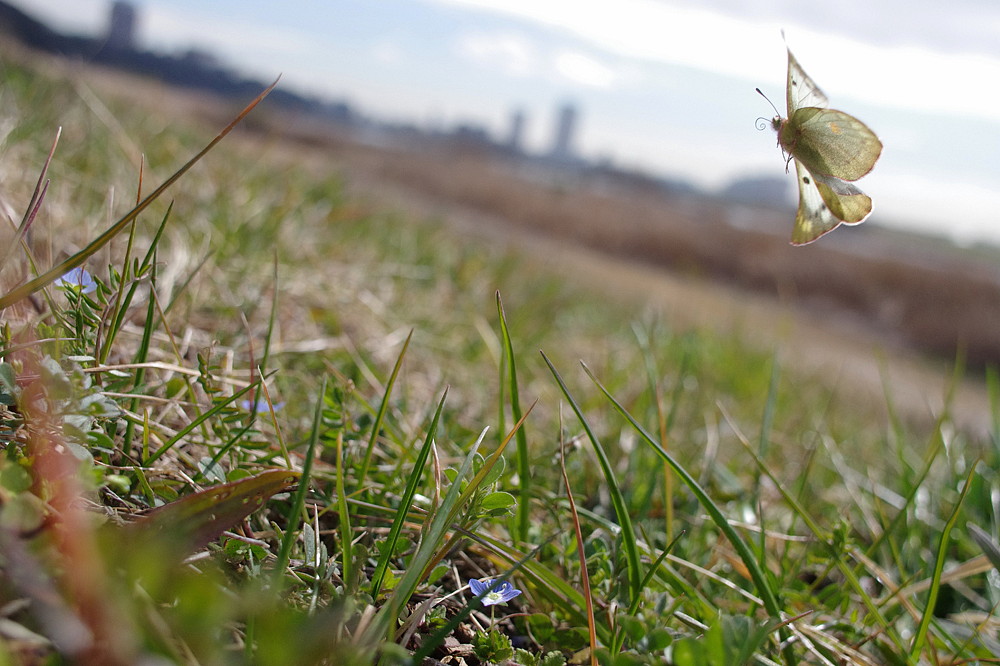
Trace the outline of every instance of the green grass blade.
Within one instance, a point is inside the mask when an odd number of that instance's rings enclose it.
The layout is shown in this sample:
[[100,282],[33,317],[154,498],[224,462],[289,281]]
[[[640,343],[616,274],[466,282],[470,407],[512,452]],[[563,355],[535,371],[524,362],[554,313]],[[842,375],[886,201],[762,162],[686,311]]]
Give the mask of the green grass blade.
[[429,526],[422,539],[405,572],[376,616],[367,638],[373,642],[386,638],[395,626],[400,613],[415,591],[429,562],[451,526],[448,517],[458,503],[461,496],[461,483],[468,475],[479,447],[486,433],[485,429],[465,459],[439,508],[434,513]]
[[404,342],[385,387],[382,399],[371,427],[371,432],[360,470],[357,475],[357,486],[363,487],[366,481],[372,455],[380,433],[384,419],[389,407],[392,391],[400,372],[404,358],[413,335],[413,329],[411,329]]
[[287,515],[278,556],[273,573],[275,589],[282,590],[284,573],[289,564],[292,547],[296,539],[298,528],[305,506],[306,497],[308,493],[313,462],[322,424],[323,405],[326,393],[326,378],[324,377],[320,387],[313,419],[312,427],[306,451],[298,489],[293,499],[292,505]]
[[[656,420],[660,438],[666,449],[669,435],[679,399],[677,388],[681,386],[685,370],[685,362],[682,358],[681,369],[671,402],[669,413],[665,410],[663,391],[651,346],[651,335],[635,326],[634,331],[642,350],[648,394],[655,400]],[[664,495],[663,500],[665,533],[668,538],[674,533],[674,481],[670,467],[663,462],[663,481]],[[685,353],[685,358],[689,355]]]
[[[521,541],[527,538],[530,522],[531,468],[526,433],[523,428],[516,428],[517,447],[516,445],[519,486],[519,498],[515,520],[516,528],[513,535],[514,541]],[[522,413],[519,400],[519,388],[513,346],[499,291],[496,294],[496,303],[499,319],[506,366],[501,374],[506,376],[512,417],[515,421],[522,421]]]
[[[142,365],[147,361],[154,327],[155,303],[155,298],[152,292],[147,305],[146,319],[141,340],[133,360],[137,367],[133,378],[132,389],[136,396],[144,389],[146,368]],[[126,424],[124,441],[130,446],[134,436],[135,424],[131,421]],[[132,399],[130,407],[131,412],[139,412],[139,397]],[[151,270],[151,293],[155,288],[155,265]],[[112,339],[112,335],[110,331],[107,338]]]
[[[723,512],[692,475],[655,441],[624,407],[614,398],[588,368],[584,365],[585,370],[605,396],[615,407],[618,412],[628,421],[639,435],[662,459],[666,461],[698,500],[699,504],[706,510],[718,529],[726,536],[746,567],[768,614],[777,621],[783,621],[780,603],[777,595],[749,545],[730,524]],[[798,663],[791,651],[786,651],[786,660],[790,664]]]
[[[596,655],[598,647],[595,614],[584,540],[579,517],[572,491],[572,487],[565,467],[565,449],[560,445],[560,469],[563,482],[567,495],[568,504],[575,535],[577,551],[580,568],[581,585],[583,590],[587,620],[588,636],[590,647],[591,666],[597,666]],[[612,652],[617,653],[621,647],[620,642]]]
[[936,554],[930,588],[922,617],[912,643],[909,656],[911,663],[918,663],[934,613],[941,585],[941,579],[948,556],[951,532],[957,522],[964,501],[972,486],[972,479],[976,472],[976,467],[972,465],[960,494],[941,534]]
[[344,479],[343,448],[343,431],[337,433],[336,448],[336,485],[339,525],[341,543],[343,580],[347,586],[352,586],[355,579],[353,573],[354,559],[353,536],[350,513],[347,506]]
[[[522,427],[528,416],[534,408],[534,403],[514,426],[493,453],[485,459],[481,468],[470,481],[457,502],[453,507],[447,519],[451,524],[458,520],[459,514],[470,502],[501,457],[503,452],[515,435]],[[462,533],[456,532],[447,543],[443,545],[433,557],[427,563],[424,574],[427,575],[439,562],[445,558],[462,537]]]
[[43,274],[12,290],[0,298],[0,310],[3,310],[42,288],[72,269],[82,266],[88,258],[97,252],[135,220],[146,209],[210,151],[272,91],[277,84],[277,79],[246,107],[212,140],[200,151],[123,217],[92,241],[83,249],[58,264]]
[[279,286],[278,263],[277,253],[275,252],[273,259],[272,282],[272,295],[267,330],[265,334],[263,351],[261,360],[258,365],[257,372],[260,376],[266,375],[269,365],[272,348],[272,343],[276,322],[278,307],[278,298],[280,291]]
[[256,384],[251,384],[216,404],[210,409],[197,417],[193,420],[189,424],[167,441],[147,459],[142,462],[147,466],[158,459],[191,432],[213,417],[241,397],[256,387]]
[[374,572],[372,578],[370,593],[373,599],[377,599],[381,591],[388,565],[395,551],[407,514],[421,481],[423,470],[432,448],[440,417],[444,407],[448,392],[447,387],[443,393],[427,430],[426,436],[409,475],[394,519]]
[[[868,611],[897,647],[902,650],[903,646],[895,632],[891,631],[891,626],[870,595],[865,591],[863,585],[854,571],[833,548],[828,548],[827,556],[833,559],[835,565],[848,582],[850,587],[862,601]],[[790,493],[771,472],[753,449],[748,440],[734,427],[739,440],[747,452],[752,458],[762,473],[768,476],[784,499],[816,538],[824,543],[829,543],[828,536],[819,526],[801,503]]]
[[630,602],[641,594],[642,574],[636,534],[622,493],[607,455],[578,404],[572,396],[558,372],[546,355],[542,353],[543,358],[561,391],[575,413],[594,449],[603,473],[617,518],[623,532],[622,544],[625,551],[628,566]]
[[[772,362],[771,373],[768,385],[768,390],[758,440],[758,450],[761,460],[766,459],[770,441],[777,401],[780,372],[780,367],[776,357]],[[765,566],[763,560],[766,550],[766,533],[763,514],[761,517],[761,529],[759,535],[758,551],[761,559],[761,567]],[[753,487],[752,506],[758,506],[760,502],[760,476],[755,474]]]

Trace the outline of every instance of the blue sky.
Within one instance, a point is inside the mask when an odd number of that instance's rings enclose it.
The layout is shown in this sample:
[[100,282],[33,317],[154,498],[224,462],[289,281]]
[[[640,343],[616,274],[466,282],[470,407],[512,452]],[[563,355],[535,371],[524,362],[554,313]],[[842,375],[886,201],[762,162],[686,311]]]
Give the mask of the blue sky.
[[[781,29],[802,65],[831,98],[831,105],[859,117],[879,134],[886,148],[875,170],[858,184],[875,199],[874,224],[896,224],[960,239],[1000,241],[1000,3],[990,0],[839,0],[835,2],[704,0],[220,0],[134,0],[140,11],[140,40],[145,47],[171,52],[195,46],[216,53],[228,64],[265,79],[282,72],[284,86],[346,98],[366,113],[438,127],[473,121],[502,136],[513,108],[527,112],[530,147],[541,149],[551,136],[556,106],[569,100],[581,109],[578,149],[587,157],[611,157],[619,164],[643,167],[713,189],[741,176],[784,175],[784,164],[771,131],[757,132],[754,120],[774,113],[753,89],[759,85],[784,112],[785,53]],[[108,0],[13,0],[16,4],[68,31],[99,32],[105,27]]]

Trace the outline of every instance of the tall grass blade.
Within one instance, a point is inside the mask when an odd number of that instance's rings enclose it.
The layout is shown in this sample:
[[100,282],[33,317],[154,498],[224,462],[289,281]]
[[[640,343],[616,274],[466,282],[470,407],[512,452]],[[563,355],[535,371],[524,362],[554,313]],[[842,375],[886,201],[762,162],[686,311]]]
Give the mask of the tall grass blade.
[[14,237],[0,256],[0,267],[5,265],[15,247],[22,243],[26,237],[44,199],[48,184],[45,176],[50,166],[62,132],[62,127],[59,127],[48,154],[41,170],[33,192],[21,221],[16,230]]
[[[706,510],[718,529],[726,536],[746,567],[768,614],[777,621],[783,620],[779,599],[750,547],[729,523],[725,515],[695,478],[655,441],[624,407],[619,403],[593,374],[585,364],[585,371],[615,408],[632,426],[637,433],[673,470],[695,496],[702,507]],[[797,664],[797,660],[789,648],[785,655],[788,664]]]
[[353,535],[350,512],[348,510],[344,479],[343,442],[343,431],[337,433],[336,448],[336,486],[339,526],[341,544],[343,581],[348,585],[352,585],[355,578],[353,574],[354,560]]
[[[758,453],[761,459],[766,459],[768,451],[777,401],[780,372],[780,368],[777,358],[773,358],[767,396],[758,439]],[[763,514],[761,520],[758,549],[761,560],[761,566],[764,567],[766,533]],[[757,507],[760,502],[760,476],[755,474],[753,490],[752,504]]]
[[[597,666],[597,652],[598,646],[597,642],[595,614],[585,547],[580,522],[572,492],[572,488],[565,468],[565,449],[560,446],[560,470],[565,488],[576,539],[577,554],[580,565],[581,584],[586,605],[588,636],[590,647],[590,660],[591,666]],[[618,645],[614,651],[618,651]]]
[[323,409],[326,392],[326,378],[324,377],[320,387],[313,419],[312,427],[306,451],[298,487],[291,506],[287,515],[279,551],[273,573],[274,579],[274,588],[280,591],[283,587],[282,580],[289,563],[292,547],[296,539],[298,529],[305,507],[305,500],[308,493],[315,452],[320,437]]
[[550,371],[580,422],[595,451],[605,479],[615,512],[623,533],[622,546],[625,552],[628,567],[629,595],[630,602],[640,595],[642,575],[636,535],[624,498],[607,455],[578,404],[572,396],[558,372],[543,351],[541,354]]
[[[100,363],[105,363],[123,325],[130,306],[139,287],[139,278],[144,275],[150,275],[150,312],[147,316],[146,323],[146,328],[151,329],[153,320],[152,315],[152,302],[154,298],[152,292],[155,288],[154,282],[156,254],[159,243],[166,228],[173,206],[171,201],[150,243],[149,249],[142,261],[137,263],[134,271],[131,275],[127,260],[123,264],[120,272],[121,282],[105,340],[98,357]],[[145,355],[137,353],[135,362],[145,362]],[[127,292],[124,292],[124,282],[131,277]],[[147,337],[153,332],[147,329],[143,335]],[[131,233],[134,233],[135,226],[131,225]]]
[[[668,449],[670,426],[676,411],[676,406],[679,401],[679,396],[677,388],[682,386],[682,380],[684,372],[684,365],[683,361],[671,404],[669,414],[666,410],[663,391],[651,346],[650,336],[635,326],[634,331],[642,349],[648,394],[655,400],[656,420],[661,443]],[[665,532],[668,538],[674,533],[674,481],[672,472],[667,464],[663,462],[664,496],[663,500]]]
[[223,130],[200,151],[123,217],[92,241],[83,249],[58,264],[43,274],[12,290],[0,298],[0,311],[8,307],[47,285],[70,270],[82,266],[88,258],[97,252],[129,225],[148,207],[210,151],[272,91],[277,84],[276,80],[239,113]]
[[[502,456],[502,454],[514,436],[521,428],[534,407],[533,403],[528,410],[514,426],[493,453],[484,460],[481,468],[470,481],[457,502],[452,508],[447,518],[448,522],[453,523],[458,519],[460,513],[470,502]],[[428,575],[437,564],[442,561],[463,536],[457,529],[449,539],[428,562],[425,568],[424,575]]]
[[256,387],[256,384],[251,384],[216,404],[210,409],[192,420],[189,424],[168,440],[158,449],[142,462],[145,465],[149,465],[157,460],[191,432],[232,404],[238,399]]
[[[784,499],[817,540],[829,544],[829,535],[824,532],[801,503],[787,490],[767,467],[754,450],[748,439],[734,426],[723,409],[724,414],[732,426],[741,444],[754,461],[760,471],[768,476]],[[833,547],[829,547],[826,554],[846,579],[850,587],[862,601],[868,611],[897,647],[902,650],[903,646],[899,638],[891,628],[890,624],[872,598],[865,590],[855,571],[850,567]]]
[[[530,522],[531,468],[526,433],[523,428],[516,428],[517,444],[516,448],[519,485],[519,499],[516,512],[513,538],[517,541],[522,541],[527,538]],[[513,346],[499,290],[495,295],[504,352],[502,356],[506,361],[506,366],[501,374],[507,378],[511,413],[515,421],[522,421],[522,414],[519,399],[519,388]]]
[[420,485],[423,470],[432,448],[440,417],[449,391],[446,386],[427,430],[424,442],[415,460],[399,503],[397,511],[372,577],[370,594],[373,599],[377,599],[381,591],[389,563],[395,551],[409,509]]
[[376,616],[363,644],[375,644],[388,637],[395,626],[400,613],[415,591],[431,558],[451,526],[449,518],[459,501],[462,482],[468,475],[485,434],[484,430],[465,459],[440,506],[431,519],[430,525],[423,537],[405,572]]
[[364,487],[367,477],[372,455],[380,433],[390,402],[390,397],[402,366],[403,361],[413,335],[413,329],[411,329],[404,342],[385,387],[374,421],[371,427],[371,432],[360,470],[357,475],[357,483],[358,487]]
[[922,616],[912,643],[909,656],[911,663],[917,663],[926,640],[930,624],[933,619],[941,584],[941,579],[948,556],[951,532],[958,520],[964,501],[972,486],[972,480],[977,468],[973,465],[966,478],[961,492],[941,534],[938,545],[930,587]]

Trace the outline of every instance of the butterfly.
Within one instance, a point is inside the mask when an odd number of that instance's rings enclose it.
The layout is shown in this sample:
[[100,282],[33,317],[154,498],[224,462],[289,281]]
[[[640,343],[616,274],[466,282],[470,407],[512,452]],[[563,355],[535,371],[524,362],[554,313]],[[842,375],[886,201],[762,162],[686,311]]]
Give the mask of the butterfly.
[[776,115],[770,124],[777,131],[779,144],[789,161],[794,159],[799,191],[799,202],[791,243],[796,246],[811,243],[842,224],[855,225],[864,221],[872,212],[872,200],[852,183],[871,171],[882,152],[882,142],[863,122],[844,112],[828,108],[828,98],[804,71],[788,49],[787,119]]

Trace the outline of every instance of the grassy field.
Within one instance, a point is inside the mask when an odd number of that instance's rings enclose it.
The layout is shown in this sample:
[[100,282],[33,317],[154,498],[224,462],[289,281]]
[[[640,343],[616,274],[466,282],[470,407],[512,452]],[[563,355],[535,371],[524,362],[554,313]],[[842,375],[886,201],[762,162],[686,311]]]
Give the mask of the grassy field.
[[788,243],[790,211],[741,205],[702,194],[671,193],[651,184],[594,173],[555,173],[533,164],[472,147],[429,142],[373,148],[324,133],[301,130],[295,133],[327,147],[331,155],[341,157],[351,172],[363,170],[378,182],[395,182],[422,195],[492,217],[514,232],[542,235],[593,248],[607,255],[697,278],[707,278],[780,299],[795,306],[822,312],[834,311],[860,321],[903,346],[952,359],[957,345],[963,348],[969,363],[979,368],[1000,362],[1000,312],[982,304],[1000,301],[1000,289],[995,268],[1000,255],[995,248],[954,248],[945,240],[916,235],[885,226],[863,225],[846,234],[831,235],[824,243],[795,248]]
[[[151,203],[145,199],[216,136],[197,102],[137,82],[144,95],[112,95],[93,73],[36,65],[11,54],[0,60],[0,203],[9,216],[0,284],[3,319],[0,412],[0,663],[519,664],[984,664],[1000,652],[994,608],[1000,599],[996,438],[971,435],[953,421],[947,400],[931,424],[897,416],[891,390],[881,404],[859,404],[850,389],[717,331],[677,326],[665,312],[639,299],[620,297],[545,260],[419,216],[387,211],[350,195],[336,166],[276,133],[265,102],[247,118],[256,130],[236,129]],[[509,582],[521,594],[473,593],[471,579]],[[78,264],[94,279],[93,289],[55,280]],[[46,159],[59,126],[63,134],[46,171]],[[32,197],[42,171],[45,195]]]

